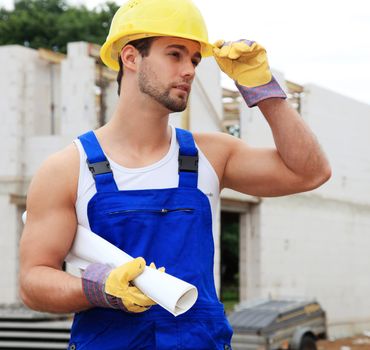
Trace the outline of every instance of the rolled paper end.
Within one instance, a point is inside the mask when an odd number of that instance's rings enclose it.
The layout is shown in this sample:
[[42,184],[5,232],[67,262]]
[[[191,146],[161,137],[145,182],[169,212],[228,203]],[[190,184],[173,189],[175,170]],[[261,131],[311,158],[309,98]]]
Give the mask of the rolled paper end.
[[189,290],[182,295],[179,299],[176,305],[174,312],[173,311],[174,316],[178,316],[184,313],[190,309],[195,303],[197,299],[198,295],[198,293],[197,288],[194,287]]

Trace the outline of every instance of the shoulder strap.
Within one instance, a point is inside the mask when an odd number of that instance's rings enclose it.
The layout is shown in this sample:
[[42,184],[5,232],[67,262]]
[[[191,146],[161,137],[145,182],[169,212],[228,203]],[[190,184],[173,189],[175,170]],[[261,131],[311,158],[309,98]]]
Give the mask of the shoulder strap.
[[180,147],[179,152],[179,156],[178,160],[179,164],[179,187],[188,187],[197,188],[198,182],[198,164],[199,160],[198,151],[195,145],[192,133],[188,131],[182,129],[176,128],[176,136]]
[[82,145],[87,156],[87,163],[88,167],[94,178],[96,186],[97,192],[107,192],[118,191],[109,162],[106,157],[93,131],[90,131],[78,137]]

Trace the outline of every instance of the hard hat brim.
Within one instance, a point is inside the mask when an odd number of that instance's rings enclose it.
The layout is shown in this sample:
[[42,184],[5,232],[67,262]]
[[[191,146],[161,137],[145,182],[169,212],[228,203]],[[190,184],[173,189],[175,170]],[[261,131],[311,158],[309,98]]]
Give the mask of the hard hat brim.
[[[113,50],[114,43],[123,38],[122,34],[112,37],[103,44],[100,51],[100,55],[101,59],[105,65],[115,71],[119,71],[118,56],[119,52],[117,52],[117,58],[113,58],[112,52],[117,50]],[[210,43],[201,41],[197,38],[190,36],[177,35],[174,32],[174,35],[168,35],[168,36],[181,38],[184,39],[193,40],[199,42],[201,46],[201,57],[209,57],[213,55],[213,50],[214,46]],[[138,33],[134,34],[130,33],[130,37],[135,37],[135,40],[141,38],[151,37],[156,36],[167,36],[167,35],[152,33],[144,33],[146,34]],[[134,40],[134,39],[130,40],[119,49],[121,50],[130,41]]]

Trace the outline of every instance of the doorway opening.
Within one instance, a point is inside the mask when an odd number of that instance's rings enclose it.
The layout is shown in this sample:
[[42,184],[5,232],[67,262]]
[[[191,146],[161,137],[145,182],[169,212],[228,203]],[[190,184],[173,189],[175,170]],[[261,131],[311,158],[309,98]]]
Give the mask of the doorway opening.
[[240,213],[225,211],[221,211],[221,232],[220,243],[221,265],[220,271],[221,279],[220,298],[225,307],[226,312],[233,310],[235,304],[239,303],[240,298],[239,294],[240,276],[239,270],[240,232]]

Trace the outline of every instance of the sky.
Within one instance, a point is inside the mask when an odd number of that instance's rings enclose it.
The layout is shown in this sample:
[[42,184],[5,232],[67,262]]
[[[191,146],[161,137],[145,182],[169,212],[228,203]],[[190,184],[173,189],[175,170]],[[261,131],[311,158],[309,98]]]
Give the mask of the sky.
[[[366,0],[255,0],[193,0],[201,11],[207,24],[210,42],[214,42],[218,39],[235,40],[244,38],[257,41],[267,49],[270,67],[284,74],[286,79],[302,85],[310,83],[326,88],[363,102],[370,104],[370,1]],[[106,1],[101,0],[67,0],[72,4],[84,4],[90,9]],[[0,0],[0,5],[10,7],[14,0]],[[232,84],[227,78],[223,77],[222,84],[231,88]],[[114,1],[122,5],[125,1]]]

